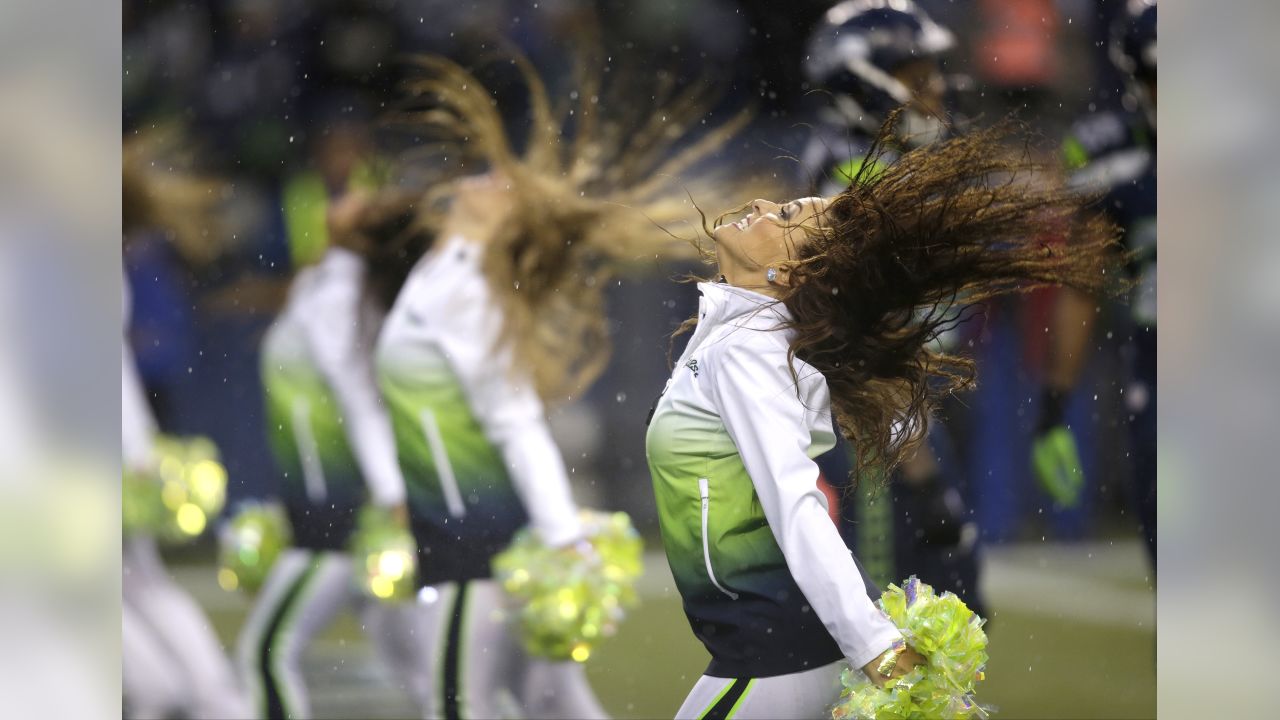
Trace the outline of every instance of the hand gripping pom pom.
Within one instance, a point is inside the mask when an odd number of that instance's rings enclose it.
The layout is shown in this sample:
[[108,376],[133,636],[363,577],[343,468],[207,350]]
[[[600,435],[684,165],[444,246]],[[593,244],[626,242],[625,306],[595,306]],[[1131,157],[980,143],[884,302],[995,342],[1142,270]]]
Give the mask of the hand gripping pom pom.
[[369,505],[362,509],[357,520],[357,528],[350,541],[356,585],[367,596],[384,602],[400,602],[414,598],[417,582],[417,545],[409,530],[396,520],[390,510]]
[[869,683],[860,669],[846,669],[842,677],[843,689],[839,703],[832,710],[832,720],[920,720],[940,718],[963,720],[988,717],[989,711],[976,703],[973,696],[976,683],[983,679],[983,668],[987,661],[987,637],[982,628],[985,621],[972,612],[961,599],[948,591],[936,596],[932,587],[912,576],[900,587],[891,584],[879,600],[879,607],[898,627],[907,643],[926,659],[927,663],[881,687]]
[[239,589],[252,593],[260,589],[279,554],[292,543],[292,535],[289,521],[282,507],[275,503],[246,502],[242,504],[232,519],[223,526],[219,534],[219,561],[218,582],[227,592]]
[[547,659],[585,662],[600,641],[615,634],[628,609],[633,608],[638,602],[634,584],[643,571],[643,543],[627,514],[582,510],[580,514],[586,536],[585,543],[568,548],[548,548],[527,528],[518,533],[509,547],[493,559],[493,571],[518,612],[518,629],[526,650],[533,655]]
[[124,472],[122,492],[122,518],[125,533],[154,533],[166,544],[182,544],[200,536],[225,505],[227,477],[226,470],[219,461],[217,448],[209,439],[201,437],[181,438],[160,435],[155,441],[155,464],[146,472]]

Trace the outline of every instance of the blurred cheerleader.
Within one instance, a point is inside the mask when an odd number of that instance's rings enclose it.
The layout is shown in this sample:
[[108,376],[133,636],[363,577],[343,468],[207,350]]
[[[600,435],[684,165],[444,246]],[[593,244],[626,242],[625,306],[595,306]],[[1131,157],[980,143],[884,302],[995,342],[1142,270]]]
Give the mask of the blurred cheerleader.
[[[246,718],[250,714],[232,668],[207,618],[194,600],[171,579],[162,562],[154,536],[137,530],[125,534],[122,547],[122,680],[126,716],[141,719],[181,715],[194,718]],[[124,244],[144,231],[162,229],[188,260],[201,261],[211,259],[218,249],[203,225],[214,197],[212,185],[177,173],[160,171],[152,160],[161,141],[153,136],[125,143],[123,154],[122,207]],[[159,458],[156,446],[157,425],[126,338],[122,356],[122,438],[124,471],[145,477],[154,477]],[[130,291],[126,277],[124,288],[124,320],[127,326],[130,310]]]
[[[312,714],[301,662],[313,639],[343,610],[361,604],[362,596],[353,583],[352,559],[347,550],[361,506],[367,501],[404,521],[405,486],[396,462],[394,437],[373,376],[372,349],[381,321],[413,261],[428,246],[430,237],[412,226],[414,207],[408,196],[389,190],[375,194],[348,194],[329,207],[329,234],[334,242],[317,263],[297,272],[284,308],[267,333],[262,346],[261,366],[271,444],[283,474],[282,496],[295,543],[273,565],[239,638],[236,659],[260,718],[309,718]],[[366,605],[365,624],[395,634],[394,611],[382,605]]]
[[[486,163],[492,173],[446,189],[453,199],[447,214],[431,220],[438,231],[436,246],[413,270],[386,321],[377,348],[378,376],[391,414],[408,491],[411,521],[421,552],[422,607],[430,717],[604,717],[579,664],[533,661],[504,617],[502,590],[491,578],[490,560],[528,523],[545,545],[562,548],[567,560],[587,549],[563,461],[546,424],[543,403],[581,396],[605,366],[609,351],[603,296],[607,278],[621,265],[644,263],[693,252],[649,221],[672,223],[691,212],[688,202],[665,194],[671,178],[721,145],[746,117],[735,118],[673,156],[670,147],[703,116],[700,91],[689,90],[664,103],[663,115],[634,115],[634,100],[617,103],[614,116],[605,115],[612,98],[591,74],[579,73],[572,128],[555,116],[542,83],[523,58],[514,59],[530,89],[532,121],[523,156],[513,153],[491,94],[466,70],[442,58],[421,59],[426,74],[411,87],[432,108],[410,116],[457,154]],[[631,126],[618,116],[620,108],[632,109]]]
[[1084,201],[1040,168],[1001,149],[999,131],[977,132],[887,159],[884,148],[895,129],[896,114],[883,129],[850,186],[833,197],[810,197],[787,202],[751,201],[741,219],[711,229],[720,279],[699,284],[703,296],[692,336],[655,408],[646,442],[666,551],[690,624],[713,658],[676,717],[800,718],[825,716],[839,696],[843,668],[861,668],[871,681],[882,684],[924,661],[867,595],[862,576],[828,516],[814,457],[833,446],[832,417],[856,452],[859,476],[897,467],[925,441],[931,409],[942,395],[974,385],[973,361],[941,351],[933,341],[947,325],[958,295],[970,302],[1053,283],[1098,290],[1114,284],[1113,228],[1101,220],[1077,222],[1071,248],[1054,251],[1035,241],[1046,227],[1068,226]]

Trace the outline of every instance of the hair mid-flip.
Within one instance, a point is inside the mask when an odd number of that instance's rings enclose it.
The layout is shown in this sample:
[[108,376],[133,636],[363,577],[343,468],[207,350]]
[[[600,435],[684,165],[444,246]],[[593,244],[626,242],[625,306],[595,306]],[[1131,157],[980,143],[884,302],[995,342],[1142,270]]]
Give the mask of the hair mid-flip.
[[[575,64],[574,91],[567,102],[555,108],[542,80],[526,58],[513,51],[509,55],[528,88],[530,120],[522,151],[517,153],[508,137],[495,99],[473,73],[437,55],[414,59],[423,74],[406,84],[412,99],[427,107],[404,114],[404,119],[434,137],[434,148],[457,159],[476,160],[510,179],[516,206],[512,223],[491,239],[485,261],[488,280],[504,310],[503,342],[511,342],[519,369],[531,373],[541,397],[552,401],[581,394],[607,365],[610,347],[603,292],[609,277],[624,266],[657,266],[661,261],[697,257],[697,247],[666,229],[697,218],[685,187],[695,187],[699,196],[721,197],[728,184],[686,183],[679,177],[717,150],[746,123],[749,114],[741,111],[717,124],[707,119],[715,94],[706,82],[680,87],[664,73],[644,94],[621,84],[617,67],[607,87],[591,49],[582,51]],[[451,189],[445,184],[424,200],[424,208],[433,208]],[[689,134],[708,128],[692,141]]]
[[122,185],[121,196],[122,230],[127,243],[133,233],[144,230],[162,231],[185,261],[193,267],[204,266],[212,262],[225,250],[228,240],[219,223],[216,207],[222,200],[224,185],[215,179],[196,173],[190,151],[183,150],[183,134],[178,127],[165,126],[125,137],[122,143]]
[[384,188],[367,197],[350,227],[334,236],[335,244],[345,247],[364,258],[368,273],[366,290],[382,309],[389,310],[417,260],[432,246],[435,236],[418,221],[418,209],[422,193],[394,188]]
[[895,136],[896,113],[882,128],[867,160],[847,189],[835,196],[822,214],[804,228],[806,238],[790,264],[782,300],[792,315],[790,353],[818,369],[828,381],[836,423],[854,446],[860,476],[889,471],[911,455],[924,439],[932,409],[942,396],[975,386],[975,364],[971,359],[943,351],[935,338],[958,321],[959,308],[1004,294],[1061,284],[1093,293],[1118,293],[1126,286],[1117,228],[1089,208],[1094,199],[1069,188],[1056,168],[1037,161],[1026,147],[1011,147],[1018,125],[1010,121],[917,149],[890,160],[885,149]]

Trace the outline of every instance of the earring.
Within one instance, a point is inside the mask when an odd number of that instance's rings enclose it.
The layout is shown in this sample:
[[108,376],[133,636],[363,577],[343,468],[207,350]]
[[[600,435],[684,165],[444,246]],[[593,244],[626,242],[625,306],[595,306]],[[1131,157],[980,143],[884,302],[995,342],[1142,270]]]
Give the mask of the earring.
[[777,268],[773,267],[769,267],[766,272],[766,278],[768,282],[772,283],[776,281],[777,277]]

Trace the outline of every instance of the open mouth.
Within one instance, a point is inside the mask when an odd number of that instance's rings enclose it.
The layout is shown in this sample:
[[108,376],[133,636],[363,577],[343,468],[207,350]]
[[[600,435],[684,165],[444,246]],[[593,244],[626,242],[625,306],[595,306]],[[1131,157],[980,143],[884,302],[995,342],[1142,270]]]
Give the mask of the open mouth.
[[734,227],[740,231],[745,231],[751,224],[752,212],[749,212],[738,220],[728,224]]
[[744,231],[748,229],[752,223],[753,211],[748,211],[743,217],[736,221],[725,223],[721,223],[715,226],[712,230],[717,230],[722,227],[730,226],[735,228],[740,231]]

